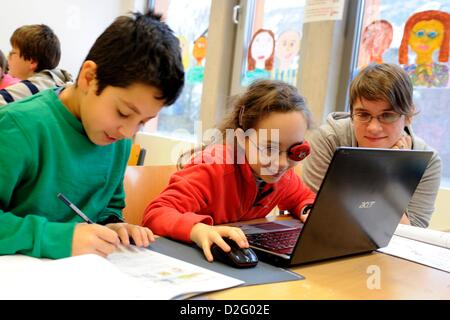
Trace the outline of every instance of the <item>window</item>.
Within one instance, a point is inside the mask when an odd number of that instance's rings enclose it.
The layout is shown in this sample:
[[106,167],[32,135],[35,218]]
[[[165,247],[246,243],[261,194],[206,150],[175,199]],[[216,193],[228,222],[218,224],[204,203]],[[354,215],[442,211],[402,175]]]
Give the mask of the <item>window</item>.
[[[446,33],[450,33],[450,4],[448,0],[425,1],[421,0],[411,0],[406,2],[402,0],[366,0],[364,10],[360,35],[358,59],[354,63],[355,68],[359,69],[371,62],[387,62],[401,64],[409,74],[414,86],[414,100],[418,113],[413,122],[413,128],[416,134],[423,139],[432,147],[438,151],[443,162],[443,173],[441,185],[450,188],[450,122],[450,87],[449,74],[450,66],[448,56],[444,54],[446,45],[448,53],[449,43],[449,36],[445,37]],[[433,12],[423,13],[430,10],[438,10]],[[401,44],[405,33],[405,41]],[[415,20],[409,18],[415,15]]]
[[203,85],[204,67],[205,69],[208,32],[209,15],[211,4],[211,0],[198,0],[194,1],[186,0],[160,0],[155,2],[155,11],[163,14],[165,20],[169,26],[179,38],[182,51],[182,57],[185,70],[185,85],[180,96],[172,106],[163,108],[157,118],[147,123],[143,130],[165,136],[169,136],[186,140],[194,140],[195,123],[199,122],[199,117]]
[[243,10],[247,10],[248,19],[245,23],[244,30],[243,44],[237,43],[238,71],[239,76],[234,78],[235,83],[233,86],[234,92],[241,91],[237,89],[248,85],[255,80],[263,78],[268,79],[278,79],[296,86],[297,80],[299,55],[302,33],[303,16],[305,3],[305,0],[287,0],[283,1],[271,0],[249,0],[242,6]]

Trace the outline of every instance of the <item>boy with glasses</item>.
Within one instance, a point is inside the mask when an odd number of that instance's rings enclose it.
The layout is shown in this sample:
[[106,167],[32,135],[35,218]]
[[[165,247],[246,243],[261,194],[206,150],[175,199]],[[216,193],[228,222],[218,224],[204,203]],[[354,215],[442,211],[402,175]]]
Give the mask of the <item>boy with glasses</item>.
[[71,75],[65,70],[57,68],[60,60],[61,52],[59,39],[49,26],[42,24],[36,24],[32,25],[24,25],[15,30],[10,39],[12,49],[8,56],[8,65],[9,69],[8,73],[21,81],[6,88],[0,91],[0,107],[33,95],[43,90],[54,87],[61,87],[71,83],[72,79]]
[[[411,126],[415,110],[413,102],[413,87],[409,78],[405,71],[397,65],[384,63],[371,65],[362,70],[352,82],[350,88],[350,113],[344,112],[336,112],[329,115],[325,124],[313,133],[309,139],[312,146],[311,154],[304,162],[302,172],[303,180],[313,191],[317,192],[336,148],[341,147],[387,148],[398,149],[429,150],[431,149],[423,140],[414,135]],[[414,194],[402,219],[401,223],[427,228],[434,209],[434,203],[440,183],[441,169],[441,160],[436,150]],[[351,183],[351,175],[348,182]]]

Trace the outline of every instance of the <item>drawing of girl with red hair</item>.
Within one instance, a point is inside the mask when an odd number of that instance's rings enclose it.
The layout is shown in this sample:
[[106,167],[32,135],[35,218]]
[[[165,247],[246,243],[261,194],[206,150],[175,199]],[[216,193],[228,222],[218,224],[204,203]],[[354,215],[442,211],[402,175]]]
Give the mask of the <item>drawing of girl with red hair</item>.
[[265,29],[258,29],[253,36],[249,46],[248,55],[248,70],[243,81],[243,85],[248,85],[256,79],[266,79],[270,78],[271,70],[272,72],[274,62],[275,40],[274,34],[271,30]]
[[[405,25],[402,41],[399,50],[399,63],[405,65],[405,69],[410,76],[414,86],[439,87],[443,87],[447,86],[449,75],[449,70],[447,66],[439,63],[433,62],[433,52],[439,50],[438,62],[448,63],[450,40],[450,14],[442,11],[433,10],[429,10],[413,14],[407,21]],[[416,59],[415,64],[408,65],[408,45],[416,55]]]

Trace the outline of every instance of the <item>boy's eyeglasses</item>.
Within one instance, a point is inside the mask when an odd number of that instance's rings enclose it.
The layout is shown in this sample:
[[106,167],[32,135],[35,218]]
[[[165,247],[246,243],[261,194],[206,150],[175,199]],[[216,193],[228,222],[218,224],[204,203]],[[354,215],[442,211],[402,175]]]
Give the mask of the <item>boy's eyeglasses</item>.
[[289,159],[296,162],[301,161],[309,155],[310,151],[310,145],[306,140],[302,142],[296,143],[289,147],[287,151],[281,151],[278,146],[273,145],[267,146],[261,146],[256,143],[250,138],[249,139],[252,144],[258,149],[260,158],[268,160],[275,160],[275,158],[279,158],[282,153],[286,152]]
[[424,38],[422,37],[428,36],[428,38],[432,39],[436,38],[439,34],[438,32],[434,31],[429,31],[428,33],[424,30],[419,30],[413,33],[419,38]]
[[395,122],[403,115],[393,112],[384,112],[377,116],[373,116],[369,113],[365,112],[356,112],[351,115],[352,119],[355,121],[362,123],[367,123],[371,122],[372,118],[377,118],[377,120],[381,123],[386,124],[390,124]]
[[13,55],[17,54],[17,52],[12,50],[8,53],[8,58],[13,56]]

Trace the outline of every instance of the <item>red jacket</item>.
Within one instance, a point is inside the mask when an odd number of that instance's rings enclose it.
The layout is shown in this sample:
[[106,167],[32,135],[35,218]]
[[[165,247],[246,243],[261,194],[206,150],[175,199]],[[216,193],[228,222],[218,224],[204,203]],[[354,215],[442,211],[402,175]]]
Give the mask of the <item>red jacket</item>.
[[200,222],[210,225],[227,223],[248,220],[265,217],[274,207],[278,206],[280,210],[286,210],[298,217],[302,208],[306,205],[314,202],[315,195],[301,180],[292,169],[285,173],[277,183],[266,185],[256,200],[258,192],[254,175],[248,163],[239,164],[211,163],[211,156],[214,157],[214,153],[224,149],[222,146],[214,146],[212,155],[204,152],[199,162],[198,160],[172,175],[167,188],[146,208],[143,219],[143,225],[149,228],[156,234],[187,242],[190,242],[190,233],[192,228],[196,223]]

